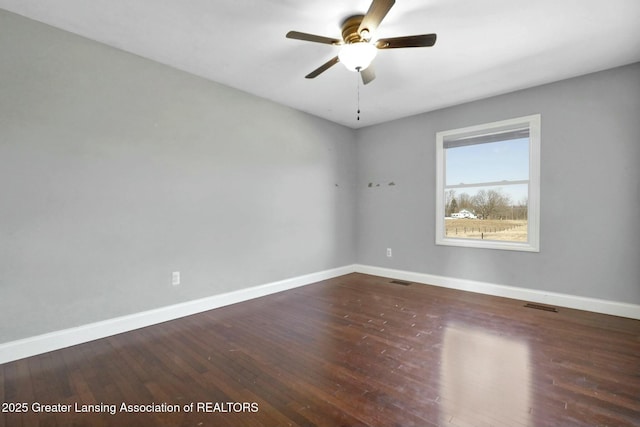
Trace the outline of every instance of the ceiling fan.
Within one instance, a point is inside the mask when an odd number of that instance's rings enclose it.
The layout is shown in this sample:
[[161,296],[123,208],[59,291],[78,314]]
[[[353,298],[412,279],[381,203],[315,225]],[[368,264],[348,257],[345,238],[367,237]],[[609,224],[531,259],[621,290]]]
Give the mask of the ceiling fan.
[[360,72],[364,84],[368,84],[375,79],[375,72],[371,63],[375,57],[378,50],[414,47],[429,47],[435,45],[437,34],[426,34],[382,39],[374,40],[373,34],[391,8],[395,4],[395,0],[373,0],[369,9],[365,15],[356,15],[346,18],[342,24],[342,39],[332,38],[294,31],[286,33],[287,38],[326,44],[337,46],[341,46],[340,53],[307,75],[306,79],[313,79],[331,67],[339,62],[343,63],[348,70]]

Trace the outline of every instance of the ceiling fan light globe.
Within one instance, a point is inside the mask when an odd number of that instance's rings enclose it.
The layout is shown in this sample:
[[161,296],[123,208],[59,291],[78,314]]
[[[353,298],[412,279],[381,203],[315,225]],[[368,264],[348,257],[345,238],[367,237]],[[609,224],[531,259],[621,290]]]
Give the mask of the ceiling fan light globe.
[[365,42],[358,42],[343,45],[338,55],[341,63],[345,65],[346,68],[351,71],[360,71],[366,69],[371,64],[377,53],[377,48],[372,44]]

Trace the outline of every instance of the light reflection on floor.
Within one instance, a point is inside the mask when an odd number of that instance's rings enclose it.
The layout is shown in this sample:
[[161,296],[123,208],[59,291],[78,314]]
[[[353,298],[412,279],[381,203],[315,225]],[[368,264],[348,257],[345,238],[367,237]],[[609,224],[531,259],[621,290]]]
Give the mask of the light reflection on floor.
[[440,394],[441,401],[440,424],[456,426],[530,426],[530,393],[531,375],[529,359],[529,349],[527,343],[514,340],[480,328],[453,324],[446,327],[443,342],[440,377]]

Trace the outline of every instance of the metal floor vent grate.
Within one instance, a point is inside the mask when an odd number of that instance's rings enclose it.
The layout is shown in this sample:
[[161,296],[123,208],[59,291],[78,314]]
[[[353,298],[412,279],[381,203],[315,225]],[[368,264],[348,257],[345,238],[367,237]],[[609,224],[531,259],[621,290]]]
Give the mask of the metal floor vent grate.
[[404,286],[408,286],[412,284],[413,283],[405,281],[399,280],[391,280],[390,283],[395,284],[401,285]]
[[554,307],[550,306],[542,305],[540,304],[528,303],[524,305],[524,307],[529,308],[546,311],[553,312],[558,312],[558,309]]

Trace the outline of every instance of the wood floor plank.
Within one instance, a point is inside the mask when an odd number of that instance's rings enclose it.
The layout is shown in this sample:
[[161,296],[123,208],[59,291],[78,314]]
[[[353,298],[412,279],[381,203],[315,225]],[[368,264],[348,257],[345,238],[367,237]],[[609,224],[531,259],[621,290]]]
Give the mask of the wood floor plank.
[[[526,302],[417,284],[399,285],[386,278],[354,273],[303,287],[0,366],[0,398],[3,402],[56,403],[87,405],[117,405],[117,413],[0,413],[0,427],[51,425],[102,426],[138,425],[179,426],[508,426],[609,425],[624,426],[640,425],[640,321],[562,308],[555,312],[525,308]],[[177,412],[121,412],[122,405],[177,405]],[[193,413],[184,410],[193,404]]]

